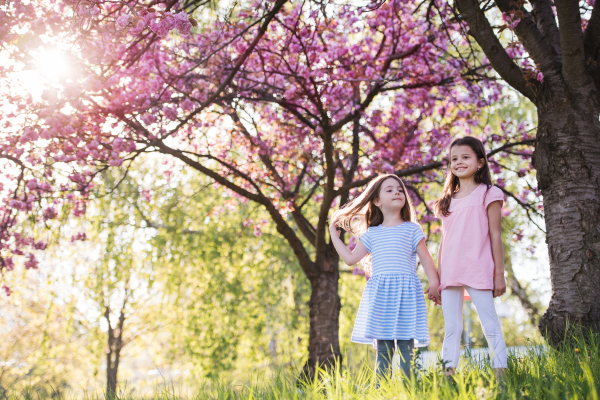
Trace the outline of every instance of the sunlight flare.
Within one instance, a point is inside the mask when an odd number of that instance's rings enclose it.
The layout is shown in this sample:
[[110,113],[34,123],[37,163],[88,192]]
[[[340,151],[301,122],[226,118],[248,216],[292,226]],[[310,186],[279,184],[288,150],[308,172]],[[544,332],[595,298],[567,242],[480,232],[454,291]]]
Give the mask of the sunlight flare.
[[60,50],[41,48],[38,54],[35,58],[36,69],[43,77],[53,80],[65,79],[71,71],[71,69],[66,56]]

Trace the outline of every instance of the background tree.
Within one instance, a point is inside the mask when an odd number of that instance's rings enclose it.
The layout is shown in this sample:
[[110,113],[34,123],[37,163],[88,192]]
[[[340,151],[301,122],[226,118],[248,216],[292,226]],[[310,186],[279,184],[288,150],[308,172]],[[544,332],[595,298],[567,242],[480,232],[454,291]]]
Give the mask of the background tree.
[[[198,174],[187,166],[162,166],[162,171],[158,171],[147,162],[126,179],[131,190],[120,187],[116,190],[128,194],[131,223],[150,234],[144,256],[161,270],[158,280],[163,288],[160,313],[161,329],[171,331],[171,358],[188,357],[197,365],[202,376],[214,378],[232,371],[246,373],[249,366],[276,366],[291,365],[306,356],[308,313],[306,303],[311,290],[293,253],[267,219],[268,215],[258,204],[241,201],[222,188],[215,189],[211,180]],[[153,181],[152,190],[143,188],[147,181]]]
[[10,275],[9,283],[20,288],[9,297],[4,297],[0,304],[0,333],[3,338],[0,348],[0,395],[4,398],[10,397],[11,392],[23,390],[28,387],[41,396],[49,397],[63,395],[71,390],[86,387],[86,383],[93,372],[93,353],[88,345],[92,337],[90,333],[73,312],[74,304],[57,293],[58,287],[49,285],[50,278],[48,272],[29,274],[22,270]]
[[[155,328],[156,324],[149,306],[158,304],[155,299],[159,292],[153,287],[158,266],[143,257],[145,235],[131,226],[130,204],[131,200],[128,182],[122,182],[124,192],[116,192],[109,196],[98,196],[86,219],[93,227],[89,230],[91,248],[86,252],[78,252],[77,264],[85,266],[78,280],[84,283],[84,290],[82,294],[88,307],[93,306],[100,319],[102,329],[96,331],[99,344],[104,342],[101,353],[106,357],[106,392],[109,397],[117,396],[118,371],[124,347],[134,340],[141,334]],[[112,177],[105,173],[104,178],[107,183],[111,183]],[[78,233],[73,239],[83,238],[84,233]]]
[[[104,180],[113,190],[88,203],[86,248],[96,249],[95,252],[80,250],[70,256],[83,266],[76,280],[85,282],[88,288],[83,294],[88,308],[92,304],[103,329],[97,332],[98,355],[116,361],[107,371],[118,384],[116,370],[125,359],[130,363],[136,354],[117,345],[120,340],[124,345],[136,337],[137,344],[167,337],[160,352],[151,344],[146,353],[162,353],[154,358],[160,371],[168,364],[181,365],[188,362],[194,365],[193,378],[222,378],[235,371],[245,373],[248,367],[289,365],[305,357],[308,315],[306,304],[310,290],[306,280],[296,277],[301,270],[293,254],[266,219],[267,215],[253,203],[245,204],[222,189],[215,189],[210,180],[196,174],[186,166],[155,165],[156,156],[143,156],[135,163],[118,186],[114,185],[124,171],[116,167],[105,174]],[[122,322],[122,329],[111,330],[104,316],[110,287],[113,328]],[[125,283],[130,285],[129,300],[122,311]],[[148,182],[152,182],[152,190],[144,189]]]

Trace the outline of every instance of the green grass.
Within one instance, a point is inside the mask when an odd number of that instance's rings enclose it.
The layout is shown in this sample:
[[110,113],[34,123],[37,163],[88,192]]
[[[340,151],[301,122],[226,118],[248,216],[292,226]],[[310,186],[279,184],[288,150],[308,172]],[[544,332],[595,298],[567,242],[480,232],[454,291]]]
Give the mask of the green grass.
[[[297,384],[294,374],[280,372],[268,377],[264,375],[253,377],[247,385],[231,385],[216,381],[207,381],[199,384],[192,395],[182,396],[178,390],[168,385],[157,387],[151,395],[141,395],[124,391],[116,397],[123,400],[149,398],[160,400],[198,400],[211,399],[236,400],[240,399],[255,400],[298,400],[407,399],[598,399],[598,388],[600,384],[600,335],[588,335],[585,339],[581,336],[573,339],[559,350],[550,347],[539,353],[531,352],[521,357],[510,356],[505,381],[500,385],[489,365],[479,365],[466,362],[461,365],[452,382],[444,376],[441,365],[412,375],[410,379],[396,377],[382,382],[380,389],[375,389],[372,370],[366,366],[357,371],[339,370],[321,373],[321,379],[306,384]],[[8,393],[3,397],[8,400],[39,400],[48,397],[31,388],[21,393]],[[99,392],[54,396],[66,400],[102,400],[105,396]]]

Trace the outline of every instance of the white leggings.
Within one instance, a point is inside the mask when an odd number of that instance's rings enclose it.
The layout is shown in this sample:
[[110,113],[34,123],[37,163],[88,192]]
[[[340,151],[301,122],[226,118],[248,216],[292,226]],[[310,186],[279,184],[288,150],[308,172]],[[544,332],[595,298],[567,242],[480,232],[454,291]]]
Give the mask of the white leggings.
[[[475,306],[486,338],[489,346],[489,352],[493,368],[507,368],[507,354],[506,347],[501,328],[496,312],[493,299],[493,295],[491,290],[480,290],[465,286],[465,287]],[[454,286],[443,289],[441,295],[443,312],[445,321],[445,335],[443,344],[442,359],[447,362],[446,367],[456,368],[459,362],[461,337],[463,329],[463,312],[464,292],[462,286]]]

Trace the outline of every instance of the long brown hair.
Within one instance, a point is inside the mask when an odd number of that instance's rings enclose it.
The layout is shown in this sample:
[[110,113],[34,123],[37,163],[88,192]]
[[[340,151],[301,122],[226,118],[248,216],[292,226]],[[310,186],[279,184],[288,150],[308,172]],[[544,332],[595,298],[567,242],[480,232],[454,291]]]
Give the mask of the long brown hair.
[[[379,198],[381,187],[384,181],[389,178],[393,178],[399,182],[405,195],[405,203],[400,211],[400,215],[403,221],[412,222],[416,218],[412,204],[403,181],[397,176],[393,174],[387,174],[381,175],[371,181],[367,187],[358,197],[347,203],[340,209],[333,213],[332,219],[336,221],[336,226],[343,229],[348,232],[357,237],[366,232],[369,227],[381,225],[384,219],[382,211],[373,202]],[[367,275],[371,275],[371,256],[367,255],[361,262]]]
[[[458,139],[456,139],[452,142],[448,152],[450,158],[451,149],[455,146],[461,146],[465,145],[470,147],[474,152],[478,161],[484,159],[484,165],[474,174],[474,180],[476,184],[486,184],[488,190],[492,186],[492,182],[490,170],[484,145],[479,139],[471,136],[466,136]],[[452,161],[448,160],[445,182],[442,195],[434,204],[433,208],[436,215],[445,217],[450,214],[449,209],[453,194],[460,188],[460,181],[458,177],[452,173],[451,162]]]

